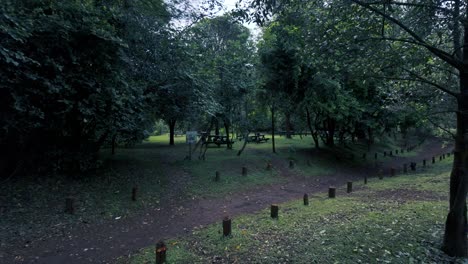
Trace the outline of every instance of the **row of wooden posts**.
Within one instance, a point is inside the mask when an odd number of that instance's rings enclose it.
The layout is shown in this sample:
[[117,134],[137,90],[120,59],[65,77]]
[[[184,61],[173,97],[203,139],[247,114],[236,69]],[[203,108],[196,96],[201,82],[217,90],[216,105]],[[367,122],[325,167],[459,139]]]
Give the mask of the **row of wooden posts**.
[[[392,153],[395,153],[395,155],[401,154],[405,153],[405,149],[403,148],[399,149],[397,149],[393,151],[394,150],[387,151],[389,152],[385,151],[383,153],[383,157],[390,156],[394,156],[394,154]],[[409,152],[415,149],[417,147],[415,146],[411,146],[407,148],[406,147],[406,152]],[[366,159],[367,157],[367,153],[363,153],[362,156],[363,159]],[[378,157],[379,153],[374,153],[374,158],[377,159],[378,159]],[[421,145],[422,143],[418,144]]]

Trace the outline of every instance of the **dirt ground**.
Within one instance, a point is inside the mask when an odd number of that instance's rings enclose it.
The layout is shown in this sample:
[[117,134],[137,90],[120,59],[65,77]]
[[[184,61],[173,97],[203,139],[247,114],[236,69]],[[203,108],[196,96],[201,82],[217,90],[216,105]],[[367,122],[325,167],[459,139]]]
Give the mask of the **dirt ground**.
[[[159,207],[154,207],[127,218],[110,220],[103,223],[93,224],[84,223],[68,230],[63,230],[62,234],[42,241],[36,241],[23,245],[11,245],[14,250],[1,254],[0,263],[114,263],[116,258],[132,254],[141,248],[151,245],[162,239],[180,236],[190,233],[195,228],[218,222],[226,215],[233,217],[242,214],[251,213],[265,208],[273,203],[279,203],[301,198],[305,192],[310,196],[327,190],[330,185],[340,186],[349,181],[363,181],[364,176],[373,177],[380,172],[387,176],[390,172],[390,168],[401,168],[401,164],[416,161],[420,164],[422,159],[448,152],[450,149],[442,149],[442,144],[437,141],[415,150],[419,160],[397,156],[387,158],[377,164],[370,165],[357,168],[337,168],[336,173],[330,176],[317,178],[311,177],[304,177],[293,170],[289,169],[284,159],[278,158],[272,158],[272,166],[278,170],[281,177],[287,178],[286,183],[255,187],[247,191],[238,193],[231,193],[222,198],[206,199],[194,199],[190,197],[181,197],[177,191],[173,192],[162,200]],[[345,193],[345,189],[341,188],[336,190],[338,196]],[[174,176],[174,185],[180,187],[181,182]]]

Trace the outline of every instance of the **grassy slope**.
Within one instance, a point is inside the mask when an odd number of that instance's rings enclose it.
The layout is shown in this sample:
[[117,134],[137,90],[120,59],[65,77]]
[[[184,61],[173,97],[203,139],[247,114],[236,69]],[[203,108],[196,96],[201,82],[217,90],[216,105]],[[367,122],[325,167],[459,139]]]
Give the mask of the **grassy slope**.
[[[357,191],[349,195],[345,194],[342,186],[336,199],[327,199],[325,193],[312,198],[310,206],[303,206],[300,200],[280,205],[280,220],[272,220],[267,210],[233,219],[233,235],[229,238],[222,238],[220,223],[194,231],[192,235],[168,241],[168,263],[244,263],[431,263],[445,263],[453,260],[443,255],[438,249],[442,238],[444,221],[447,211],[448,173],[452,159],[447,159],[416,174],[410,174],[382,180],[372,179],[367,186],[355,184]],[[153,248],[147,248],[131,258],[129,263],[152,263],[154,257]]]
[[[222,196],[230,192],[239,192],[253,187],[284,181],[276,167],[271,171],[265,171],[266,163],[274,159],[283,160],[286,165],[288,158],[296,159],[297,165],[295,171],[299,174],[310,177],[325,176],[334,173],[336,166],[346,165],[342,159],[338,163],[333,156],[338,152],[348,156],[352,151],[356,152],[356,158],[362,151],[359,145],[354,146],[354,150],[346,149],[324,150],[312,158],[312,141],[310,137],[289,139],[277,136],[276,140],[278,155],[271,155],[271,144],[249,144],[240,158],[235,155],[243,142],[236,142],[232,151],[221,148],[209,148],[205,162],[198,160],[196,155],[192,161],[183,161],[187,151],[184,137],[176,137],[176,146],[168,146],[168,136],[150,137],[146,142],[131,148],[119,148],[114,156],[109,155],[110,150],[104,149],[101,155],[105,162],[101,170],[80,176],[79,180],[60,176],[56,177],[38,177],[34,176],[20,177],[0,186],[0,214],[0,246],[12,244],[16,240],[21,241],[38,239],[61,233],[67,226],[85,223],[93,223],[119,217],[125,217],[148,207],[159,206],[159,201],[170,194],[172,188],[182,186],[182,192],[177,191],[178,195],[211,197]],[[64,199],[72,195],[76,201],[76,215],[64,215]],[[390,141],[390,145],[376,144],[372,152],[394,147],[395,143]],[[131,201],[131,188],[138,185],[138,199],[135,203]],[[248,166],[250,176],[244,177],[240,176],[241,166]],[[221,183],[212,182],[216,170],[221,171]]]

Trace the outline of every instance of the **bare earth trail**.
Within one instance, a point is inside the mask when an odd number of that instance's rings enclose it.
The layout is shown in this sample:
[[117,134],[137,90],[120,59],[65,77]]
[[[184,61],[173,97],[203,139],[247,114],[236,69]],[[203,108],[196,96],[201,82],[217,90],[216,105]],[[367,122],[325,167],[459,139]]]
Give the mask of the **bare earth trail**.
[[[279,203],[300,198],[306,192],[310,196],[327,190],[330,185],[340,186],[349,181],[362,181],[365,175],[372,177],[376,175],[379,170],[384,172],[384,175],[389,173],[391,167],[400,168],[403,163],[416,162],[421,166],[423,157],[430,163],[430,158],[450,151],[450,149],[441,149],[441,143],[435,142],[416,149],[416,157],[407,158],[398,156],[388,157],[379,159],[379,164],[366,166],[358,168],[338,168],[334,174],[323,177],[305,177],[295,170],[290,170],[286,161],[278,156],[272,159],[273,167],[278,171],[280,175],[287,178],[285,183],[257,187],[245,192],[229,194],[222,198],[204,199],[193,199],[186,197],[180,197],[177,190],[161,201],[161,207],[148,209],[138,214],[119,220],[110,220],[106,223],[93,225],[82,225],[49,240],[33,242],[28,248],[18,248],[13,252],[7,252],[7,263],[114,263],[118,257],[134,253],[141,248],[153,245],[159,240],[179,236],[190,233],[193,228],[218,222],[226,215],[233,217],[242,214],[255,212],[263,209],[274,203]],[[340,187],[337,191],[337,196],[344,195],[345,189]],[[25,258],[13,260],[18,254]]]

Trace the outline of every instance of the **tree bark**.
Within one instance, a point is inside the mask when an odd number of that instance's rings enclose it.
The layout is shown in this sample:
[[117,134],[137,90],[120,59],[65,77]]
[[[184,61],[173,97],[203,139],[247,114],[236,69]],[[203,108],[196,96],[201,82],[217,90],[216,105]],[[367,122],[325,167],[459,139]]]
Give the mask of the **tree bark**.
[[317,150],[319,147],[319,140],[318,135],[316,129],[315,132],[312,126],[311,118],[309,109],[306,106],[306,110],[307,124],[311,133],[311,135],[314,141],[315,147]]
[[226,117],[224,120],[224,125],[227,138],[227,147],[228,149],[232,149],[232,146],[230,138],[230,122]]
[[286,114],[285,112],[285,122],[286,134],[286,138],[290,139],[292,138],[291,133],[292,129],[290,128],[292,127],[290,117],[291,119],[291,115],[288,111]]
[[170,136],[169,145],[174,145],[175,128],[176,120],[174,119],[170,119],[168,123],[169,123],[169,129],[170,131],[169,138]]
[[271,121],[272,137],[272,152],[275,153],[276,153],[275,144],[275,111],[274,104],[271,108]]

